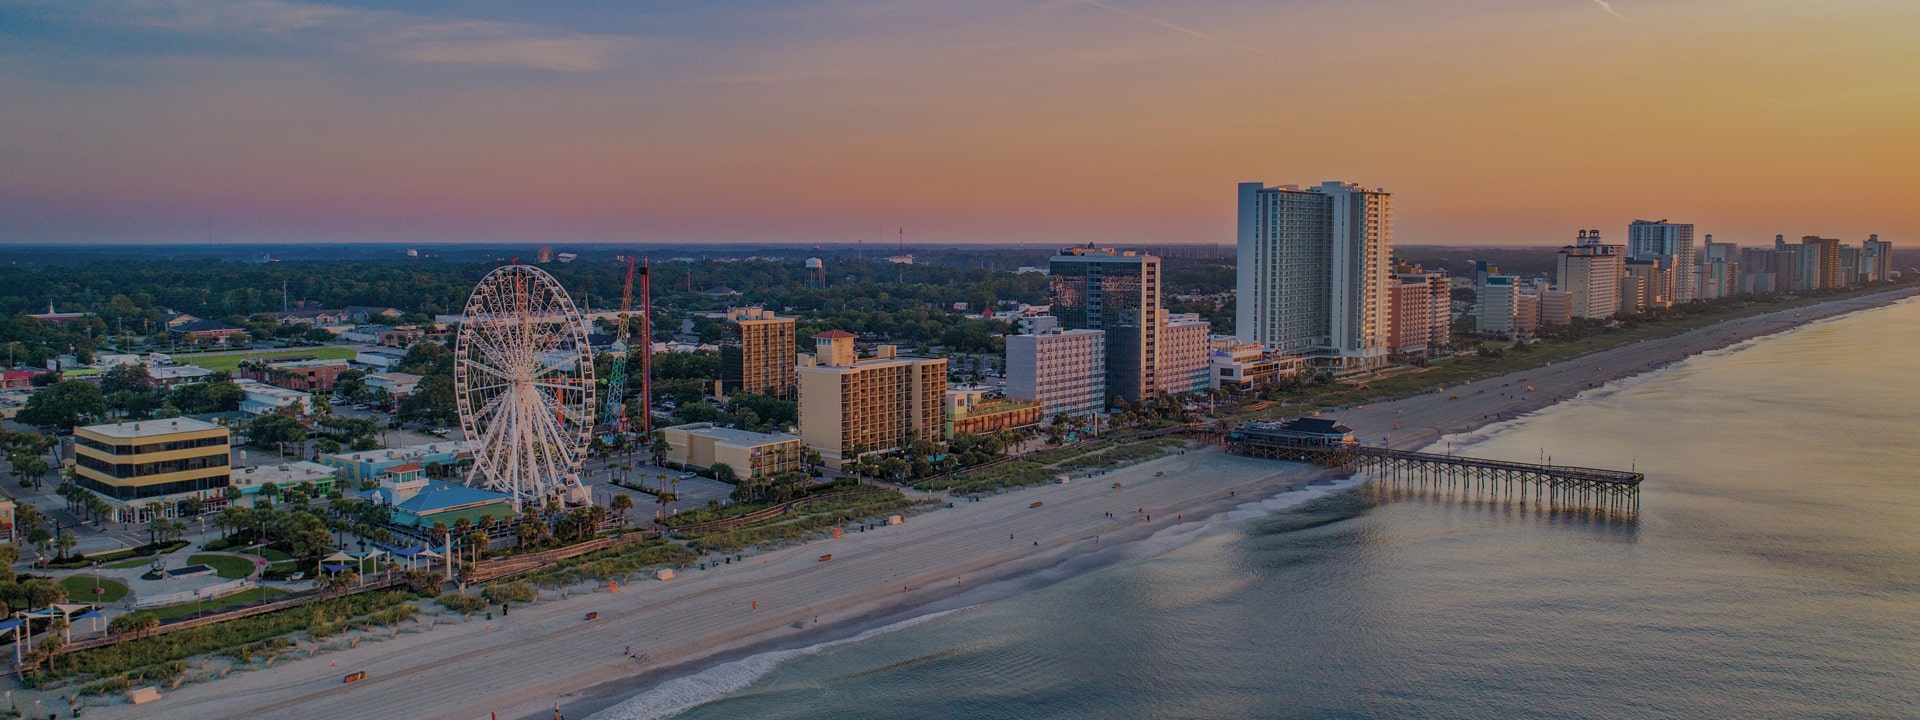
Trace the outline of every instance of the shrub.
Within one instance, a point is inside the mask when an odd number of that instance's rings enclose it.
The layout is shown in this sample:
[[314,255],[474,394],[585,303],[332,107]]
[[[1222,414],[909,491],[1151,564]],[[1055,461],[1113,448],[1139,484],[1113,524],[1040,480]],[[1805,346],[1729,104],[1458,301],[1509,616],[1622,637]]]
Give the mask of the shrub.
[[436,600],[439,604],[448,609],[463,614],[471,614],[485,610],[488,606],[487,601],[480,597],[457,592],[448,592],[438,596]]
[[537,599],[538,592],[532,585],[525,582],[514,581],[490,585],[483,590],[483,595],[489,600],[500,603],[513,602],[530,603]]
[[[327,618],[353,618],[374,615],[407,605],[414,595],[404,590],[388,590],[327,599],[280,611],[121,642],[53,657],[48,672],[29,674],[28,683],[42,682],[50,677],[105,678],[179,662],[196,655],[223,652],[245,662],[256,652],[273,652],[292,646],[283,636],[319,625],[332,625]],[[144,614],[132,613],[113,622],[122,624],[125,618]]]

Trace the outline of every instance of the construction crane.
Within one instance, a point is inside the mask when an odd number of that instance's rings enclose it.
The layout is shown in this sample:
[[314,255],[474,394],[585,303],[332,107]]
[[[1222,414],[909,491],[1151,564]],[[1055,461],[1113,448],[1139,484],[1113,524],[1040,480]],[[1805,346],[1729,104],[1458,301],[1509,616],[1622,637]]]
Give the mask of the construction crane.
[[614,356],[611,365],[604,424],[613,432],[623,434],[629,431],[624,403],[627,383],[627,373],[626,369],[628,353],[627,339],[628,316],[631,308],[635,261],[630,255],[627,259],[627,266],[615,341],[611,347]]

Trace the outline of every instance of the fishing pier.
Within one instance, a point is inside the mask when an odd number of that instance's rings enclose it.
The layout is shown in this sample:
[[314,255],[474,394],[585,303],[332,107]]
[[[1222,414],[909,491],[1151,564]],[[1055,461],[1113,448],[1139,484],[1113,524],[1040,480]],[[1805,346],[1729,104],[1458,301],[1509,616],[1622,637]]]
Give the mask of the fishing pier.
[[1636,472],[1483,459],[1447,454],[1437,454],[1363,445],[1354,440],[1351,430],[1330,419],[1302,418],[1282,423],[1248,423],[1228,433],[1225,443],[1229,452],[1250,457],[1313,463],[1324,467],[1366,473],[1378,487],[1451,495],[1478,496],[1565,511],[1628,517],[1636,516],[1639,510],[1639,491],[1644,475]]

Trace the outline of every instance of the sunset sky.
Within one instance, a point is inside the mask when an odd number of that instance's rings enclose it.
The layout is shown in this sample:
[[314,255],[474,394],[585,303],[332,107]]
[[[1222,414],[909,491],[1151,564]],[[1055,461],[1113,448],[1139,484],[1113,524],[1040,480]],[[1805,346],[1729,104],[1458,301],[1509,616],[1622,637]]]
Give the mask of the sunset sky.
[[1775,233],[1920,242],[1920,6],[1915,0],[942,0],[300,3],[275,0],[0,1],[0,242],[168,242],[219,241],[890,242],[903,225],[910,243],[1232,243],[1234,183],[1357,182],[1396,194],[1396,243],[1561,244],[1588,226],[1621,238],[1634,217],[1692,222],[1721,242],[1769,242]]

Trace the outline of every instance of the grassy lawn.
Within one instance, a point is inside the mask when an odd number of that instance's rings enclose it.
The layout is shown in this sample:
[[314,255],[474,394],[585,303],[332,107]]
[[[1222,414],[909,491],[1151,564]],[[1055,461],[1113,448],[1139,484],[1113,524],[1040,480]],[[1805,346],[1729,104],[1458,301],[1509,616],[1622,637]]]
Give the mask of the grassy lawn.
[[245,553],[261,557],[273,562],[278,562],[292,560],[291,556],[284,552],[276,549],[268,548],[249,548]]
[[248,603],[263,599],[287,594],[286,591],[268,587],[258,587],[240,593],[215,600],[161,607],[144,611],[162,620],[192,614],[208,609]]
[[105,593],[95,595],[96,579],[90,575],[75,575],[63,579],[56,583],[67,591],[69,599],[78,602],[92,602],[109,603],[121,600],[128,591],[127,586],[113,578],[99,578],[97,587],[104,588]]
[[191,556],[186,560],[189,565],[203,564],[214,567],[218,576],[225,579],[237,579],[246,577],[253,572],[253,562],[245,558],[228,555],[204,554],[196,554]]
[[357,350],[346,347],[324,346],[320,347],[288,348],[243,353],[203,356],[183,355],[176,358],[177,363],[193,365],[216,371],[235,372],[240,361],[260,358],[301,356],[325,359],[351,359],[357,355]]

